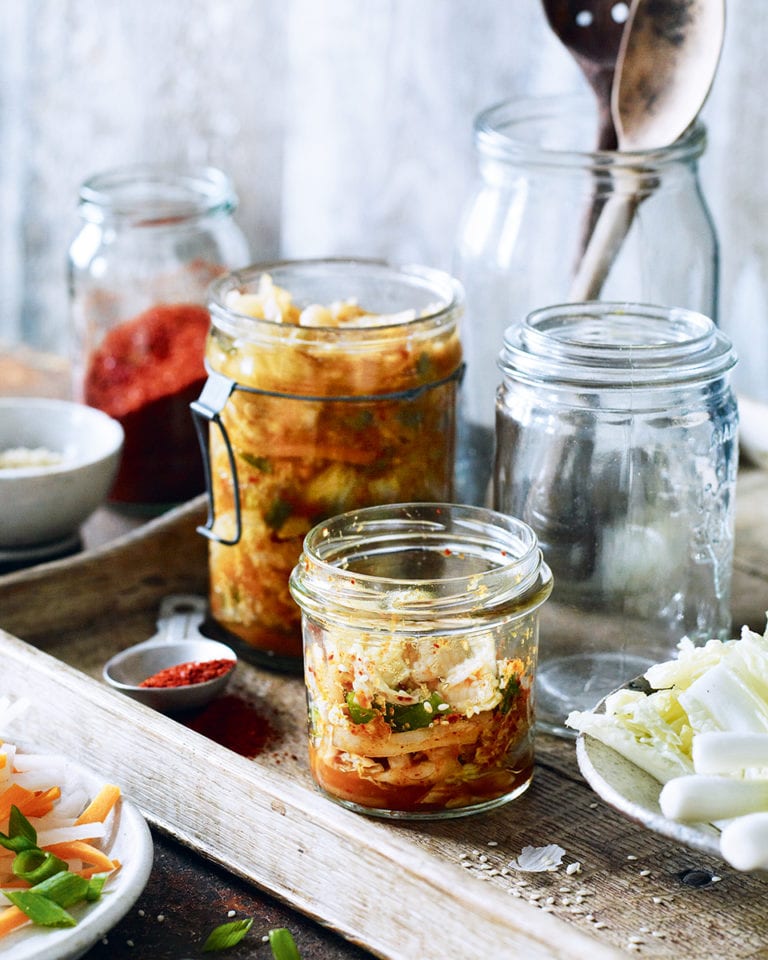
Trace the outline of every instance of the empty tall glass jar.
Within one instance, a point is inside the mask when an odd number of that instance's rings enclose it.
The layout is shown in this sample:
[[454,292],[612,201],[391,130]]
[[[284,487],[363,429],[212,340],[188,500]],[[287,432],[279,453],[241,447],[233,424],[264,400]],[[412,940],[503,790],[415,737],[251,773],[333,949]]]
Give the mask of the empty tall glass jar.
[[[478,115],[474,130],[479,174],[467,200],[458,237],[454,272],[466,288],[467,317],[461,333],[468,369],[464,380],[457,463],[458,497],[466,502],[484,503],[491,471],[497,357],[505,329],[533,310],[551,304],[595,299],[641,302],[692,309],[716,319],[718,264],[715,232],[698,182],[698,160],[705,148],[705,129],[698,124],[670,147],[646,152],[595,152],[596,122],[593,100],[568,96],[503,102]],[[631,209],[630,229],[611,258],[605,282],[583,283],[580,270],[594,220],[600,215],[603,228],[616,208],[605,206],[611,197],[625,213]]]
[[570,709],[590,709],[605,694],[644,671],[651,663],[671,658],[679,641],[686,635],[695,642],[730,636],[730,599],[737,448],[737,409],[728,374],[736,361],[729,341],[706,316],[690,311],[629,304],[589,303],[544,308],[508,329],[500,360],[503,377],[497,400],[498,445],[495,465],[494,506],[525,521],[536,531],[557,587],[543,615],[537,681],[537,716],[542,726],[559,732]]

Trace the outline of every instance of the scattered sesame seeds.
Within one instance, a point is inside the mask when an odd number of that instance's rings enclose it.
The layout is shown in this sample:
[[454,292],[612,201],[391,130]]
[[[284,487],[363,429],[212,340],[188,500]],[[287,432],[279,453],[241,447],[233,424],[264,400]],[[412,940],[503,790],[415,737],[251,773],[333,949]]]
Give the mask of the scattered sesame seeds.
[[487,841],[487,846],[492,847],[497,847],[498,845],[498,841],[494,840],[491,840]]
[[157,922],[161,923],[165,921],[165,915],[163,914],[158,914],[156,918]]
[[644,877],[650,876],[651,872],[649,869],[644,869],[640,871],[639,872],[639,876]]
[[236,912],[234,909],[230,909],[227,913],[227,917],[232,918],[236,916]]
[[143,917],[145,916],[145,912],[143,909],[139,909],[138,911],[138,915],[141,917]]
[[626,859],[629,861],[635,861],[639,858],[635,855],[629,854],[631,855],[627,855]]

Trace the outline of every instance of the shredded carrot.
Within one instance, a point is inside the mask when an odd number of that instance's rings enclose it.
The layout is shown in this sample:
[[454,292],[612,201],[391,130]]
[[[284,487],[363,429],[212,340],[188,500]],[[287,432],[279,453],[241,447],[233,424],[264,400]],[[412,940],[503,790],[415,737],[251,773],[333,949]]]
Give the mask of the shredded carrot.
[[10,816],[11,806],[15,805],[26,817],[25,806],[29,801],[34,800],[35,796],[34,792],[15,783],[13,783],[0,794],[0,823]]
[[4,936],[25,923],[29,922],[27,915],[17,907],[12,905],[0,912],[0,937]]
[[106,783],[86,808],[75,821],[75,825],[104,822],[121,795],[120,787]]
[[26,817],[33,817],[38,818],[43,816],[53,809],[54,802],[60,798],[61,794],[61,789],[57,785],[44,791],[37,792],[34,797],[24,804],[23,812]]
[[42,848],[63,860],[70,860],[79,859],[98,868],[99,871],[111,871],[115,869],[115,864],[105,853],[93,845],[81,840],[74,840],[51,845]]

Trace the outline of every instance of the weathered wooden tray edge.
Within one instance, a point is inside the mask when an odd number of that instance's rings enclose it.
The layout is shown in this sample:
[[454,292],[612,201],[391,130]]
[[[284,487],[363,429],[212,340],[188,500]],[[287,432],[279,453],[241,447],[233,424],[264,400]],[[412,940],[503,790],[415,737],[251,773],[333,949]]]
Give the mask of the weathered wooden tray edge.
[[[450,862],[439,863],[395,827],[349,813],[277,771],[263,769],[175,723],[123,697],[29,642],[63,624],[70,628],[84,624],[83,589],[87,591],[90,616],[114,616],[137,607],[154,610],[160,597],[175,590],[206,589],[205,541],[194,532],[205,507],[198,499],[100,549],[0,578],[0,643],[4,660],[0,693],[24,693],[34,701],[41,748],[59,750],[119,783],[154,825],[233,872],[268,890],[380,956],[394,960],[432,952],[436,944],[460,944],[465,960],[515,948],[528,958],[617,958],[625,954],[558,918],[471,880]],[[69,577],[80,589],[64,589]]]

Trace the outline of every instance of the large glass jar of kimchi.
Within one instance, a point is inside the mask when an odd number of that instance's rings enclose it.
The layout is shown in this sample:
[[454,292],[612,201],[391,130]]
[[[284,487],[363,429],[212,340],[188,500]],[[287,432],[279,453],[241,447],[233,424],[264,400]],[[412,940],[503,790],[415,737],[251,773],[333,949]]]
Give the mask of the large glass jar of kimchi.
[[552,590],[552,578],[532,529],[521,521],[481,508],[448,504],[395,504],[349,512],[317,525],[306,537],[303,553],[291,577],[292,592],[303,611],[305,675],[308,696],[310,766],[316,783],[328,796],[356,811],[387,817],[430,818],[453,817],[495,807],[520,795],[530,783],[533,771],[533,686],[538,640],[538,611]]
[[80,227],[70,246],[68,266],[72,318],[73,390],[75,397],[110,414],[123,425],[125,440],[120,466],[108,499],[123,512],[151,516],[203,492],[206,483],[189,405],[205,383],[204,353],[209,324],[206,290],[214,277],[249,262],[248,243],[233,217],[238,203],[230,177],[215,168],[174,168],[151,164],[137,164],[96,173],[82,184],[79,200]]
[[289,592],[288,581],[308,530],[320,520],[356,507],[413,500],[448,500],[452,499],[457,389],[463,368],[458,326],[463,304],[462,287],[446,273],[420,267],[398,268],[379,262],[341,259],[286,262],[254,266],[221,278],[213,283],[209,305],[212,321],[206,352],[209,380],[193,408],[209,458],[210,517],[203,531],[211,540],[209,557],[211,613],[221,627],[246,643],[248,651],[278,668],[300,670],[302,653],[300,613]]

